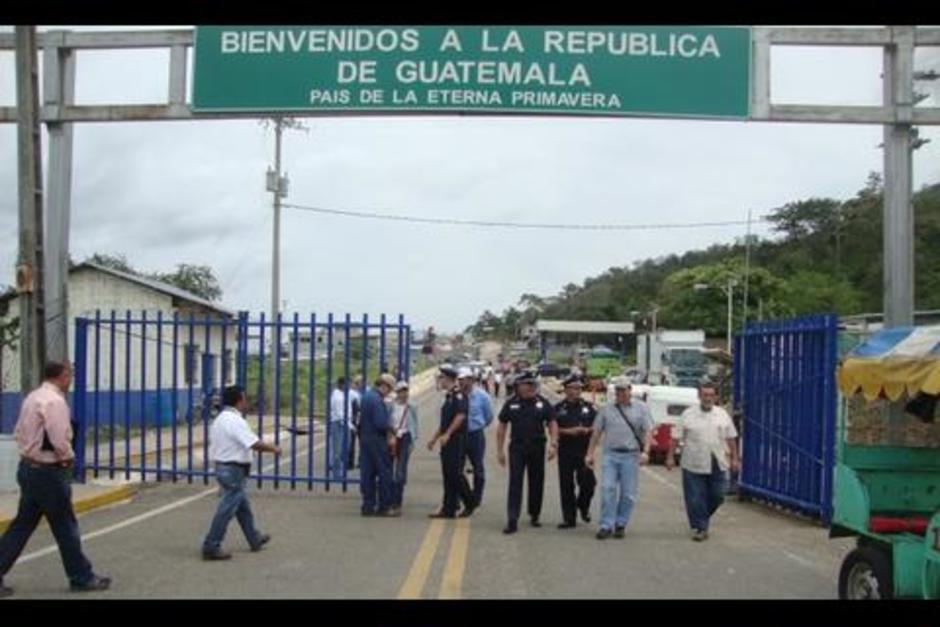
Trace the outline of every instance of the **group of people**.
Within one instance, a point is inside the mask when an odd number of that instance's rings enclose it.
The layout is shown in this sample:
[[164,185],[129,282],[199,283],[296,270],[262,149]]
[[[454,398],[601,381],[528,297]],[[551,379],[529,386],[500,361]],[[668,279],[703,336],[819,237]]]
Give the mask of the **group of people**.
[[[576,528],[578,514],[584,523],[591,522],[591,504],[596,488],[596,451],[603,440],[600,517],[596,538],[623,538],[637,500],[639,467],[649,462],[654,424],[647,404],[631,397],[631,383],[625,376],[614,379],[614,398],[600,409],[582,397],[583,382],[576,372],[563,381],[565,399],[554,405],[537,391],[538,374],[526,370],[513,378],[514,391],[500,409],[496,436],[498,464],[509,469],[506,534],[517,533],[522,507],[523,483],[527,484],[527,513],[531,527],[542,527],[540,520],[544,487],[545,463],[557,457],[562,515],[558,529]],[[672,426],[672,442],[665,466],[670,470],[675,467],[675,450],[682,445],[683,494],[693,541],[707,540],[709,520],[724,500],[729,472],[738,470],[737,433],[729,415],[716,405],[717,393],[713,384],[703,384],[699,389],[699,405],[688,408]],[[445,365],[440,368],[439,383],[446,392],[438,429],[428,446],[440,442],[444,497],[441,508],[429,516],[436,518],[468,517],[481,505],[484,480],[483,453],[485,449],[484,429],[492,415],[487,394],[475,385],[472,373]],[[470,459],[475,484],[472,491],[463,473],[466,458]],[[507,432],[509,436],[508,457],[506,448]]]
[[[654,425],[647,404],[631,397],[631,384],[625,377],[614,380],[615,398],[599,410],[581,397],[582,383],[576,373],[563,381],[565,398],[554,406],[537,391],[538,376],[526,370],[513,378],[514,391],[498,412],[497,457],[500,466],[509,468],[506,535],[518,532],[524,479],[528,486],[527,512],[531,526],[540,527],[546,459],[558,458],[563,530],[576,527],[578,513],[584,522],[591,522],[591,503],[596,486],[595,453],[603,438],[600,518],[596,538],[623,538],[637,500],[639,466],[648,463]],[[25,397],[14,432],[21,457],[17,477],[21,492],[16,516],[0,539],[0,598],[14,593],[2,583],[44,515],[48,519],[73,591],[106,590],[112,580],[96,574],[81,548],[80,533],[71,500],[71,476],[75,458],[72,422],[66,396],[73,377],[69,362],[49,362],[45,367],[43,384]],[[360,448],[362,516],[400,516],[410,454],[418,438],[418,415],[406,382],[383,373],[361,392],[349,388],[341,377],[332,396],[329,422],[330,470],[334,477],[348,469],[349,417],[355,411]],[[468,517],[481,506],[485,481],[485,430],[495,418],[490,398],[470,370],[441,366],[438,385],[446,392],[437,429],[427,444],[429,451],[439,446],[444,489],[442,504],[430,518]],[[699,404],[688,408],[675,422],[666,467],[675,468],[675,448],[682,446],[681,466],[686,512],[694,541],[707,540],[710,519],[723,501],[729,472],[739,469],[735,426],[726,412],[716,405],[715,385],[704,384],[699,387]],[[223,391],[223,409],[210,426],[209,456],[214,463],[221,498],[201,547],[205,560],[230,560],[231,556],[220,547],[231,519],[236,518],[252,551],[259,551],[272,537],[256,528],[245,488],[254,451],[280,454],[280,448],[257,437],[243,417],[249,405],[243,388],[231,385]],[[465,476],[468,464],[474,477],[472,488]]]

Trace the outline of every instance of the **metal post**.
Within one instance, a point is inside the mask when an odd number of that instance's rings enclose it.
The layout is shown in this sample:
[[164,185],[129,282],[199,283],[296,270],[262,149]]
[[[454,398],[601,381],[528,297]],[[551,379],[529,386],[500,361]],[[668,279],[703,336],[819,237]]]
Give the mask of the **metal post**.
[[19,255],[16,276],[16,281],[20,312],[20,362],[21,390],[25,392],[40,385],[42,360],[45,355],[45,315],[43,281],[44,266],[42,244],[43,222],[42,210],[41,153],[37,76],[36,32],[34,26],[15,26],[18,136]]
[[914,295],[914,256],[912,190],[912,155],[911,142],[913,99],[913,47],[914,29],[910,26],[889,27],[892,37],[892,43],[884,47],[884,105],[891,111],[894,122],[884,126],[884,206],[883,210],[884,234],[884,327],[913,325]]
[[732,334],[733,300],[733,292],[734,280],[729,279],[726,290],[728,300],[727,329],[727,350],[730,356],[732,352]]
[[[46,319],[47,355],[50,359],[63,360],[68,358],[68,280],[70,215],[73,143],[72,123],[46,122],[49,139],[49,152],[47,181],[48,195],[45,245],[46,297]],[[55,107],[74,104],[75,60],[73,51],[58,45],[47,44],[43,50],[44,60],[44,105]],[[65,32],[58,32],[45,37],[59,36],[58,43],[64,43]]]
[[[279,284],[280,278],[280,220],[281,198],[281,151],[283,118],[277,117],[275,121],[275,176],[273,190],[273,203],[274,217],[273,222],[272,275],[271,318],[272,322],[277,320],[279,310],[280,296]],[[279,357],[279,346],[278,353],[272,353]]]

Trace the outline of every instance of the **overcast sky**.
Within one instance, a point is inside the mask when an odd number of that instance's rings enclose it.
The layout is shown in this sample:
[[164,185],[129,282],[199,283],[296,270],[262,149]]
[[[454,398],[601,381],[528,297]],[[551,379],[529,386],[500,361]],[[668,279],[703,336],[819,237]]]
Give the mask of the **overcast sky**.
[[[868,172],[882,170],[881,126],[621,119],[470,117],[306,118],[309,131],[285,131],[283,162],[290,179],[289,203],[339,209],[466,219],[553,223],[671,223],[746,219],[749,208],[757,217],[787,202],[813,196],[848,198],[864,185]],[[290,313],[404,314],[417,329],[432,325],[446,332],[464,329],[486,308],[499,313],[526,292],[552,296],[565,285],[635,261],[731,241],[744,234],[744,227],[628,232],[564,232],[421,225],[356,219],[285,209],[282,216],[282,296]],[[139,270],[170,270],[179,262],[211,264],[223,285],[225,306],[257,312],[270,310],[272,196],[265,189],[265,171],[273,161],[273,133],[254,121],[81,123],[75,127],[71,252],[77,261],[97,252],[124,255]],[[881,97],[879,49],[775,48],[772,60],[772,100],[779,103],[877,104]],[[77,103],[158,103],[165,99],[167,76],[166,51],[82,52],[78,60]],[[17,243],[16,126],[0,124],[0,285],[13,283]],[[921,136],[934,140],[915,153],[914,188],[940,181],[940,129],[925,126]],[[13,52],[0,52],[0,106],[15,105]],[[916,69],[940,68],[940,49],[917,54]],[[940,81],[917,84],[932,95],[925,105],[940,106]],[[767,234],[766,227],[756,224],[753,232]]]

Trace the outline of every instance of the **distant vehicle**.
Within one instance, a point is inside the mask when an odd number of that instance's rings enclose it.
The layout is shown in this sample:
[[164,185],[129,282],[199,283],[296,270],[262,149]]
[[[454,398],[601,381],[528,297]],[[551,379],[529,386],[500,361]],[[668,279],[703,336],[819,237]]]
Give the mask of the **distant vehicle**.
[[[654,423],[653,438],[651,449],[651,461],[664,461],[668,451],[671,438],[671,429],[680,415],[688,408],[698,403],[698,394],[696,389],[688,387],[637,384],[632,386],[632,394],[647,403]],[[681,451],[676,451],[676,459],[680,456]]]
[[647,373],[647,382],[654,385],[660,384],[683,387],[697,387],[707,374],[708,369],[704,353],[705,333],[701,330],[660,330],[655,333],[637,335],[637,357],[638,367]]
[[604,387],[604,382],[608,377],[619,375],[622,367],[620,355],[603,346],[598,346],[589,353],[585,360],[585,368],[586,388],[590,391],[603,391]]
[[537,366],[537,370],[540,377],[553,377],[560,378],[568,376],[571,371],[570,367],[549,363],[542,363]]

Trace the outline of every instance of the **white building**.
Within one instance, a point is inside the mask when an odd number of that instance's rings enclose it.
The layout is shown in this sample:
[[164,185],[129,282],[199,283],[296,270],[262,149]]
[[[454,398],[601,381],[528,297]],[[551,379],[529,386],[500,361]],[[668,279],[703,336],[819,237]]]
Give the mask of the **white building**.
[[[87,390],[106,392],[98,405],[110,403],[136,408],[151,400],[154,394],[187,391],[191,385],[198,390],[217,388],[235,381],[237,315],[230,310],[171,285],[85,262],[71,268],[69,274],[68,342],[70,359],[75,360],[75,318],[80,317],[99,322],[89,324],[87,334]],[[20,381],[18,353],[7,347],[0,352],[0,431],[9,432],[18,403]],[[0,321],[7,321],[20,315],[16,293],[0,297]],[[149,400],[140,398],[142,392],[149,394]],[[162,315],[162,324],[156,324],[157,317]],[[179,322],[174,326],[174,314]],[[222,381],[223,366],[226,377]]]

